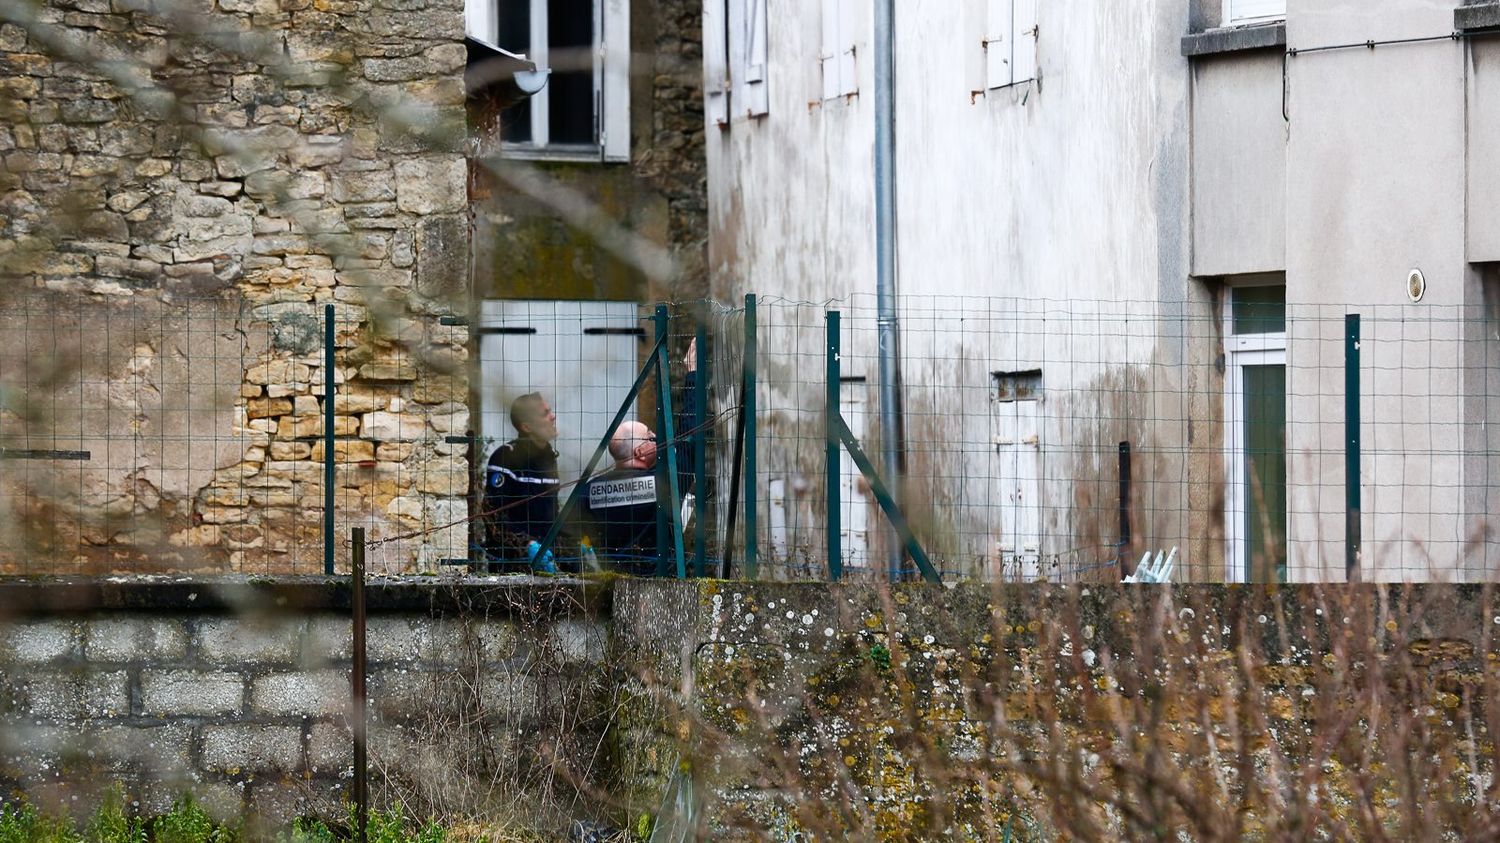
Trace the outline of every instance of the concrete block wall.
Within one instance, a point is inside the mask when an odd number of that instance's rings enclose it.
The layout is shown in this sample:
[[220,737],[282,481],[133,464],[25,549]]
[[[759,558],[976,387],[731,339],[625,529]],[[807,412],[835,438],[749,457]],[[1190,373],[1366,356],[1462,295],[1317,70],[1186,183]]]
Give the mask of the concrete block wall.
[[[352,776],[352,737],[349,723],[352,635],[347,589],[324,581],[276,587],[201,581],[117,584],[68,604],[69,583],[0,583],[0,789],[23,792],[52,809],[91,811],[103,789],[117,785],[146,813],[161,811],[189,790],[217,813],[279,820],[302,813],[338,814]],[[597,614],[585,610],[586,591],[578,585],[533,585],[519,598],[515,588],[451,589],[430,580],[372,590],[367,645],[371,762],[376,787],[398,790],[405,801],[472,799],[479,789],[450,781],[446,792],[431,791],[434,780],[482,774],[475,756],[485,754],[488,737],[531,745],[498,761],[521,782],[525,773],[545,767],[541,746],[599,746],[591,678],[602,675],[606,626]]]

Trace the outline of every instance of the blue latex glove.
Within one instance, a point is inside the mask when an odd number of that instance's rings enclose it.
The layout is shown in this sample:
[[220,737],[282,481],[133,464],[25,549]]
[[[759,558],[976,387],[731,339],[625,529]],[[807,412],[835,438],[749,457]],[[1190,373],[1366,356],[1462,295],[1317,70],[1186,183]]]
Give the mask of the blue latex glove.
[[541,544],[533,540],[527,545],[527,557],[532,567],[533,571],[543,573],[556,574],[557,570],[554,561],[554,555],[550,549],[538,561],[537,556]]

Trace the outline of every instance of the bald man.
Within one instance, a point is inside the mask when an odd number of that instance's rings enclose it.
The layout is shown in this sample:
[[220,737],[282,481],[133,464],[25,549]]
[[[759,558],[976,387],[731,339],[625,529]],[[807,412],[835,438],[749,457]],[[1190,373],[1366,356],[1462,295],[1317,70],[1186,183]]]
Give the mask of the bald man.
[[659,556],[656,537],[657,509],[658,504],[655,470],[657,451],[655,436],[645,424],[635,421],[622,423],[611,439],[609,450],[615,462],[612,470],[589,481],[587,492],[587,511],[600,532],[594,548],[601,558],[611,562],[610,568],[626,573],[649,575],[655,572]]

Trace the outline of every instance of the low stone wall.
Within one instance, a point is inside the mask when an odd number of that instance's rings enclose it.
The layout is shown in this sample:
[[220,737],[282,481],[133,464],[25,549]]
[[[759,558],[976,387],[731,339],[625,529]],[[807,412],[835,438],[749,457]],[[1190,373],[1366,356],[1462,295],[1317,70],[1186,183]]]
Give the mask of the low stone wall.
[[[137,581],[126,583],[0,583],[0,791],[21,791],[52,810],[92,810],[102,789],[118,784],[147,812],[164,810],[180,793],[191,791],[215,812],[279,820],[296,814],[338,814],[352,775],[352,739],[348,723],[352,628],[347,585],[335,582]],[[609,689],[601,682],[606,630],[597,589],[563,581],[508,584],[413,579],[370,586],[368,632],[371,764],[380,798],[401,801],[414,811],[495,812],[517,798],[543,810],[545,796],[575,793],[588,779],[570,783],[569,775],[604,776],[608,760],[600,754]]]
[[662,789],[694,795],[663,818],[714,840],[807,839],[1133,839],[1176,828],[1183,840],[1238,839],[1236,828],[1264,839],[1309,839],[1315,829],[1369,837],[1369,822],[1408,840],[1416,828],[1487,837],[1486,801],[1500,693],[1500,606],[1490,588],[1459,586],[1003,586],[631,581],[615,589],[613,646],[632,657],[631,689],[642,698],[622,732],[619,794],[660,805]]
[[[372,773],[377,800],[419,815],[478,816],[502,826],[556,831],[575,817],[640,827],[642,817],[698,839],[752,840],[802,831],[816,839],[998,839],[1006,828],[1029,839],[1097,839],[1176,827],[1193,839],[1226,839],[1226,827],[1286,840],[1375,818],[1389,830],[1409,820],[1403,794],[1421,793],[1421,822],[1478,837],[1500,719],[1500,604],[1488,587],[954,586],[635,580],[588,584],[559,578],[409,579],[372,585],[369,628]],[[337,811],[352,772],[346,710],[351,644],[347,585],[339,581],[163,581],[0,582],[0,790],[22,790],[49,807],[87,810],[99,790],[117,781],[149,812],[190,789],[217,811],[272,817]]]

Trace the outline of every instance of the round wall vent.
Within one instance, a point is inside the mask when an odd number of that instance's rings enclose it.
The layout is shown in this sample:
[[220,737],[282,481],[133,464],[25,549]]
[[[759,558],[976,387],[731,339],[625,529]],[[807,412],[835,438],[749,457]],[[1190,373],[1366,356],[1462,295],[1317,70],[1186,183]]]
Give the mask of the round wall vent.
[[1426,285],[1425,279],[1422,272],[1418,269],[1414,269],[1410,271],[1407,281],[1407,293],[1410,299],[1413,303],[1418,302],[1422,299],[1425,293]]

